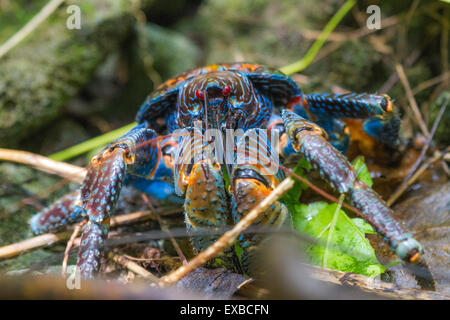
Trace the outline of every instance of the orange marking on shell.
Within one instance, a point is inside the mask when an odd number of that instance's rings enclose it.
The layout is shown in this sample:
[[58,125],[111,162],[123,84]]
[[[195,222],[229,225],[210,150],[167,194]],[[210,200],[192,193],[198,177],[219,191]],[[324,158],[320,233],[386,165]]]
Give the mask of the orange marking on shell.
[[343,119],[347,126],[346,130],[350,130],[351,135],[350,136],[351,141],[357,143],[358,147],[364,155],[375,156],[374,152],[375,148],[378,143],[375,139],[366,133],[363,129],[362,125],[362,121],[357,119]]
[[417,261],[420,257],[420,253],[416,252],[418,253],[416,253],[410,258],[410,262],[412,262],[412,263]]
[[391,100],[387,99],[387,104],[386,111],[389,112],[393,110],[393,105]]

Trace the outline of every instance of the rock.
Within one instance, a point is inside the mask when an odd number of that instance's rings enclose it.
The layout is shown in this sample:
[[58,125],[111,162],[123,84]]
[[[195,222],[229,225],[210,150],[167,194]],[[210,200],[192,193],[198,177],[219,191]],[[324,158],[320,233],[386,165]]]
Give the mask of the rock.
[[82,21],[81,30],[69,30],[66,26],[67,13],[65,5],[60,8],[26,39],[1,59],[0,78],[0,146],[13,146],[22,138],[42,127],[57,116],[70,97],[74,96],[82,86],[88,82],[93,72],[109,52],[115,51],[130,33],[134,20],[129,7],[123,3],[111,0],[96,1],[90,0],[82,3],[75,2],[81,7]]

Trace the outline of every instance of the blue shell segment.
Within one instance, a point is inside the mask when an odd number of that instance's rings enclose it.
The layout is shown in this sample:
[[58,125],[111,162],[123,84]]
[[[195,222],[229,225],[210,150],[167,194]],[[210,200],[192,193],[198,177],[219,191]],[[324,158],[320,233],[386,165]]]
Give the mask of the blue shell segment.
[[366,118],[372,116],[384,114],[388,105],[387,99],[383,96],[363,93],[363,94],[350,93],[343,95],[338,94],[334,95],[326,94],[309,94],[305,96],[308,103],[308,109],[313,113],[317,115],[324,114],[337,118]]

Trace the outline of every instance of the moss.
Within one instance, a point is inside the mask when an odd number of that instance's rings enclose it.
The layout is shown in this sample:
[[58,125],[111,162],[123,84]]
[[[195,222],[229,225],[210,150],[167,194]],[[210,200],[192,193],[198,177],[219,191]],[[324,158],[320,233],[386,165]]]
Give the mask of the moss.
[[[56,12],[52,21],[46,21],[26,40],[1,59],[0,80],[0,146],[12,146],[24,137],[38,129],[56,117],[69,99],[77,93],[81,87],[88,82],[96,68],[109,52],[115,51],[129,34],[134,21],[132,14],[123,6],[121,1],[104,0],[100,1],[85,1],[81,7],[82,17],[82,30],[68,30],[64,22],[68,15],[63,7]],[[84,10],[85,7],[103,5],[102,10]]]
[[145,60],[147,56],[151,56],[152,65],[159,74],[163,80],[195,67],[200,53],[198,48],[191,40],[179,33],[166,29],[154,24],[149,23],[144,26],[138,26],[139,46],[141,56]]

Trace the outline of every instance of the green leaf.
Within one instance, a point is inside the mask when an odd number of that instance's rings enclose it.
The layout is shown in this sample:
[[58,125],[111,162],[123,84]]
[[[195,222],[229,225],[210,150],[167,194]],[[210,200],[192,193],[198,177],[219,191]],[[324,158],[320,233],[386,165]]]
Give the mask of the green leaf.
[[351,219],[355,225],[362,233],[367,234],[377,234],[377,233],[371,225],[363,219],[361,218],[355,218]]
[[[374,250],[363,234],[368,230],[366,225],[357,220],[357,224],[345,214],[346,213],[338,208],[338,204],[329,204],[325,202],[316,202],[308,205],[296,205],[292,215],[293,225],[295,229],[301,233],[316,238],[319,244],[311,244],[305,245],[304,249],[311,263],[323,267],[346,272],[351,272],[373,277],[385,272],[386,268],[378,262]],[[364,232],[358,228],[358,225],[363,228]]]
[[358,157],[354,159],[352,165],[356,172],[359,179],[365,183],[370,187],[372,187],[373,183],[373,182],[371,178],[370,173],[364,161],[364,157],[362,156],[358,156]]

